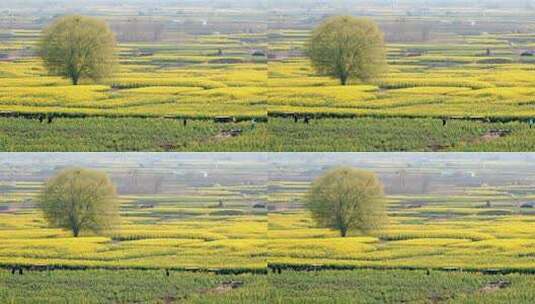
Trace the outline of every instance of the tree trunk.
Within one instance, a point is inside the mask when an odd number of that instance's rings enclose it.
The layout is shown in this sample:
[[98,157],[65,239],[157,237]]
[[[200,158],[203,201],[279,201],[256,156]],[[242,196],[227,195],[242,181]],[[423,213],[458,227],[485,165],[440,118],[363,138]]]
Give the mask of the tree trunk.
[[79,235],[79,229],[77,227],[73,227],[73,235],[74,237],[78,237]]
[[341,85],[345,86],[347,83],[347,77],[348,79],[347,75],[343,74],[341,76],[340,74],[340,79]]
[[345,228],[340,228],[340,233],[341,237],[346,237],[347,233],[347,229]]
[[78,76],[74,76],[74,74],[71,78],[73,85],[76,85],[74,86],[78,85],[79,79],[79,77]]

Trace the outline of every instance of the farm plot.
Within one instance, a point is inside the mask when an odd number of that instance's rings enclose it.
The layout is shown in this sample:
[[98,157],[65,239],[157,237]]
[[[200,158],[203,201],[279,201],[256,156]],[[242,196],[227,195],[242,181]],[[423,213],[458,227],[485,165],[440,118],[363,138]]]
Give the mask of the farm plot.
[[0,119],[0,151],[34,151],[38,152],[55,151],[71,151],[75,152],[86,151],[104,152],[109,151],[253,151],[263,150],[269,137],[266,124],[243,121],[234,123],[215,123],[211,121],[199,120],[188,120],[184,126],[184,120],[170,119],[155,119],[124,117],[119,118],[93,117],[89,118],[57,118],[50,124],[23,118],[6,118]]
[[[383,77],[364,83],[355,82],[348,86],[340,86],[335,79],[315,75],[307,60],[298,56],[286,57],[270,62],[268,70],[270,91],[268,94],[269,114],[274,116],[289,113],[307,114],[318,117],[324,116],[341,117],[353,116],[408,117],[481,117],[494,120],[507,119],[528,119],[533,117],[535,113],[531,108],[533,82],[535,77],[529,60],[519,55],[520,50],[529,46],[535,38],[531,35],[484,34],[461,40],[460,36],[457,43],[403,44],[388,44],[389,71]],[[282,31],[277,36],[280,44],[295,37]],[[522,43],[511,47],[508,42],[522,37]],[[304,31],[302,40],[308,35]],[[291,45],[298,50],[301,46]]]
[[[35,193],[39,188],[39,183],[33,188],[24,188],[24,191],[10,190],[1,203],[0,222],[0,238],[2,242],[0,249],[0,265],[8,268],[16,266],[27,268],[58,268],[157,269],[213,271],[218,273],[265,272],[266,266],[266,246],[267,222],[265,206],[253,202],[262,200],[253,196],[244,197],[240,192],[244,189],[237,186],[223,191],[216,188],[196,189],[194,197],[186,194],[182,196],[156,195],[133,195],[121,197],[121,207],[122,221],[119,227],[104,236],[83,235],[74,239],[68,231],[48,227],[40,211],[35,208]],[[247,191],[255,190],[248,186]],[[22,184],[16,187],[26,187]]]
[[[448,180],[472,180],[456,170],[479,168],[483,172],[498,172],[505,164],[495,159],[479,164],[471,159],[462,158],[454,168],[447,160],[435,166],[407,167],[420,178],[431,174],[442,179],[434,185],[436,192],[391,194],[387,196],[389,220],[386,228],[366,236],[355,232],[341,238],[337,231],[318,227],[303,206],[303,196],[310,186],[310,176],[320,171],[319,166],[306,160],[268,169],[261,163],[246,159],[217,161],[195,156],[178,164],[156,152],[149,163],[160,165],[160,170],[126,158],[99,164],[101,168],[107,168],[120,188],[136,192],[120,195],[121,225],[103,235],[84,233],[75,239],[69,231],[49,227],[35,204],[43,183],[35,177],[68,165],[68,159],[44,161],[43,167],[13,163],[0,186],[0,301],[36,303],[43,297],[53,302],[69,294],[76,301],[95,303],[104,301],[157,303],[171,301],[190,303],[265,303],[266,299],[271,303],[331,303],[333,298],[342,303],[353,303],[356,297],[364,303],[398,303],[400,298],[408,302],[499,303],[509,298],[519,303],[529,303],[533,296],[535,231],[533,225],[535,193],[530,183],[512,183],[503,185],[449,186]],[[393,178],[387,185],[403,187],[399,165],[408,163],[383,159],[365,159],[377,169]],[[151,184],[156,177],[179,172],[171,181]],[[267,185],[257,182],[264,179],[260,171],[272,177]],[[524,160],[520,156],[513,165],[520,166]],[[420,187],[409,180],[406,187]],[[225,169],[235,168],[231,177]],[[533,181],[533,176],[528,175],[523,181]],[[523,171],[514,173],[516,177],[525,175]]]
[[[530,34],[487,34],[473,35],[468,38],[450,34],[447,42],[434,41],[427,43],[391,43],[387,44],[389,69],[382,77],[364,82],[355,81],[343,87],[335,79],[317,75],[303,56],[303,42],[308,37],[309,31],[288,29],[270,33],[272,59],[268,66],[268,82],[270,90],[267,94],[268,117],[281,117],[316,123],[307,127],[275,119],[269,123],[276,141],[272,150],[305,151],[370,151],[459,150],[530,151],[533,140],[529,132],[518,130],[530,128],[535,121],[535,112],[532,106],[535,75],[530,57],[523,54],[523,50],[530,49],[535,38]],[[430,136],[426,142],[411,128],[420,124],[422,133]],[[494,133],[502,131],[511,136],[507,139],[493,140],[498,137]],[[510,125],[495,125],[495,122],[520,122]],[[436,120],[436,127],[427,123]],[[370,138],[382,138],[372,143]],[[455,119],[465,121],[451,124]],[[370,128],[362,127],[362,120]]]
[[[265,57],[252,55],[250,51],[262,47],[263,36],[231,34],[227,36],[212,36],[192,38],[182,44],[166,43],[157,44],[127,43],[119,45],[120,52],[118,68],[110,79],[106,79],[97,85],[87,81],[78,86],[71,86],[67,80],[57,77],[47,76],[39,59],[32,57],[23,57],[19,59],[0,62],[0,110],[11,115],[95,116],[114,117],[120,116],[149,117],[161,117],[166,116],[200,119],[218,116],[233,116],[237,119],[253,119],[262,120],[265,115],[265,85],[267,81]],[[36,42],[32,40],[26,40],[26,44],[31,48]],[[38,32],[34,32],[34,37],[38,39]],[[12,40],[17,41],[16,35]]]
[[63,271],[50,272],[31,272],[21,276],[0,271],[0,300],[4,302],[45,303],[54,303],[68,297],[71,301],[87,303],[116,302],[136,302],[159,303],[178,301],[182,303],[267,303],[332,303],[333,299],[339,303],[399,303],[399,301],[420,302],[447,301],[447,303],[500,303],[511,301],[518,303],[529,303],[533,296],[533,278],[528,275],[485,275],[468,273],[432,272],[401,270],[387,270],[383,271],[371,270],[304,272],[295,272],[291,271],[269,276],[257,275],[214,275],[202,273],[172,272],[167,277],[163,271],[147,271],[133,270],[111,271],[107,270]]
[[532,285],[534,278],[530,275],[486,275],[466,273],[432,272],[404,270],[368,270],[307,272],[297,272],[291,271],[269,277],[270,295],[274,303],[332,303],[334,299],[338,303],[398,303],[402,302],[415,303],[502,303],[510,301],[517,303],[529,303],[533,295]]
[[527,204],[523,205],[519,201],[529,200],[531,196],[512,199],[503,188],[496,192],[485,188],[487,192],[474,190],[461,195],[444,197],[431,195],[389,196],[390,221],[384,230],[372,236],[364,236],[356,234],[341,239],[336,231],[316,227],[308,213],[302,210],[300,204],[301,196],[299,188],[277,187],[283,195],[275,194],[269,218],[268,234],[269,264],[273,268],[307,269],[311,267],[342,269],[348,268],[461,270],[483,272],[512,272],[533,273],[535,269],[532,254],[534,244],[533,213]]
[[[267,79],[265,54],[261,51],[265,46],[265,37],[261,34],[236,34],[191,36],[180,43],[171,42],[153,43],[123,43],[119,45],[118,66],[112,77],[96,83],[86,80],[74,87],[66,79],[47,75],[41,62],[35,55],[39,31],[13,31],[12,37],[0,46],[0,51],[16,54],[0,62],[0,122],[3,126],[0,150],[7,151],[135,151],[143,150],[158,151],[176,150],[198,151],[224,150],[228,151],[241,150],[250,151],[265,147],[262,122],[266,121],[266,103],[265,96]],[[21,142],[20,132],[36,135],[26,143]],[[214,124],[217,119],[237,122],[238,124]],[[75,137],[73,133],[82,133],[81,138]],[[260,130],[251,130],[258,124]]]
[[171,303],[175,302],[186,303],[262,303],[267,297],[267,281],[264,276],[252,275],[217,275],[202,273],[170,272],[168,276],[162,271],[123,270],[119,271],[101,270],[73,271],[63,271],[58,270],[51,272],[30,272],[23,275],[12,275],[6,272],[0,272],[0,300],[4,303],[54,303],[63,302],[68,298],[70,302],[79,303],[107,303],[111,302],[120,303]]
[[522,122],[490,122],[453,119],[445,122],[441,119],[427,118],[384,118],[360,117],[355,119],[345,118],[335,118],[313,119],[306,123],[301,119],[296,123],[293,119],[285,118],[271,118],[267,126],[269,135],[267,144],[270,151],[307,151],[311,152],[326,151],[376,151],[380,152],[389,151],[487,151],[491,152],[506,151],[533,151],[535,147],[535,129]]
[[[264,95],[267,78],[263,60],[248,53],[262,37],[247,37],[253,45],[243,45],[240,41],[246,38],[236,35],[228,37],[201,37],[189,43],[187,47],[168,44],[157,45],[136,43],[120,46],[121,52],[119,69],[111,79],[104,80],[102,84],[83,83],[78,86],[69,85],[67,80],[46,75],[39,60],[32,57],[0,62],[0,112],[9,118],[0,118],[2,129],[0,149],[4,151],[163,151],[257,150],[264,146],[265,135],[263,123],[255,130],[257,123],[265,120]],[[239,124],[216,124],[212,121],[218,116],[234,118]],[[224,53],[239,57],[228,64],[225,56],[217,55],[220,48]],[[27,44],[32,45],[34,40],[28,40]]]

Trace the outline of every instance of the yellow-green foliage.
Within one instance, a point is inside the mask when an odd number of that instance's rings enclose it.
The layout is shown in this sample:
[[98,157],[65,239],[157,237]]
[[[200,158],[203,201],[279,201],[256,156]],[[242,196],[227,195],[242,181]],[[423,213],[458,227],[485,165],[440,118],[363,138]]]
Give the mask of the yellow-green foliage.
[[[11,61],[0,62],[0,111],[31,113],[54,113],[70,115],[81,115],[161,117],[166,115],[203,118],[226,115],[248,118],[265,116],[267,112],[274,114],[293,112],[332,116],[353,116],[368,115],[376,117],[434,117],[453,116],[460,117],[527,118],[535,117],[533,90],[535,83],[535,69],[512,52],[506,42],[508,35],[484,35],[465,38],[461,42],[445,44],[388,44],[388,73],[364,83],[355,80],[346,87],[339,86],[337,79],[317,75],[303,56],[287,56],[287,52],[301,51],[309,32],[302,30],[277,30],[277,37],[270,46],[271,51],[284,54],[268,63],[253,60],[249,54],[252,47],[266,47],[259,37],[244,35],[257,41],[244,45],[239,34],[213,35],[191,38],[179,47],[169,44],[128,43],[120,45],[120,63],[113,75],[99,85],[86,81],[76,89],[70,88],[68,80],[47,75],[40,60],[32,57]],[[7,42],[7,46],[16,48],[35,44],[34,35],[26,37],[26,33],[16,32],[22,38]],[[152,50],[149,56],[139,56],[140,50]],[[492,48],[492,56],[483,56],[485,48]],[[421,56],[407,56],[412,52],[418,52]],[[220,48],[225,56],[216,55]],[[528,39],[525,44],[533,43]]]
[[[389,66],[388,73],[367,82],[380,88],[374,91],[356,92],[363,84],[355,81],[349,85],[355,88],[353,92],[348,88],[335,88],[342,95],[335,97],[327,93],[325,86],[334,88],[335,84],[334,80],[316,75],[307,59],[299,56],[289,57],[282,56],[268,66],[268,84],[272,89],[268,94],[268,112],[273,114],[292,113],[304,113],[322,116],[359,116],[366,115],[384,117],[394,116],[409,117],[442,117],[446,116],[467,117],[513,118],[530,118],[535,116],[533,93],[532,88],[535,84],[535,70],[510,50],[505,34],[501,35],[484,34],[464,39],[460,42],[444,44],[438,43],[419,44],[413,43],[388,45],[388,56]],[[284,30],[278,30],[274,51],[284,54],[290,50],[303,50],[302,43],[310,33],[306,31],[288,33]],[[532,37],[525,37],[526,41],[518,41],[528,48]],[[484,54],[487,48],[492,51],[490,57]]]
[[[426,268],[458,267],[466,269],[500,268],[510,270],[534,270],[535,227],[531,214],[522,212],[506,191],[525,189],[519,186],[504,188],[486,186],[463,189],[464,194],[452,195],[400,195],[388,197],[389,223],[385,228],[368,236],[354,233],[343,239],[336,230],[317,227],[309,214],[300,208],[289,210],[282,209],[263,214],[214,215],[215,211],[233,212],[237,207],[214,208],[221,196],[236,201],[248,202],[248,198],[235,195],[241,191],[257,189],[246,185],[232,187],[215,186],[201,188],[194,193],[182,195],[133,195],[121,197],[122,209],[122,224],[111,236],[99,237],[86,233],[75,239],[68,232],[48,227],[41,214],[35,209],[0,214],[0,264],[28,264],[70,266],[155,268],[172,268],[197,267],[204,268],[264,268],[267,263],[275,263],[370,267],[403,267]],[[308,182],[295,182],[277,181],[272,186],[275,205],[300,203],[291,198],[300,196],[308,187]],[[10,183],[2,187],[22,187],[25,191],[15,191],[10,197],[32,198],[32,192],[39,191],[41,183]],[[167,202],[148,209],[136,208],[137,200]],[[418,208],[405,208],[403,204],[415,200],[426,203]],[[491,208],[482,207],[489,198],[496,202]]]
[[[190,192],[179,195],[174,194],[121,196],[118,200],[121,204],[121,222],[116,229],[103,236],[96,236],[92,231],[84,231],[75,239],[70,232],[50,227],[38,208],[18,209],[25,200],[35,198],[35,194],[42,188],[43,184],[39,182],[7,182],[0,185],[5,193],[13,193],[9,197],[23,197],[18,201],[7,201],[13,204],[13,212],[0,213],[0,265],[41,265],[103,267],[156,268],[174,268],[257,269],[265,268],[267,261],[267,216],[262,213],[250,212],[249,201],[257,196],[253,194],[244,197],[239,194],[243,191],[260,191],[261,185],[217,185],[204,187],[188,188]],[[215,208],[222,197],[233,202],[224,208]],[[139,208],[140,201],[155,202],[156,206],[149,208]],[[3,194],[0,205],[5,203]]]
[[[23,60],[0,62],[0,111],[27,113],[52,113],[68,115],[80,115],[158,117],[170,115],[197,118],[210,118],[221,115],[235,116],[241,118],[265,117],[266,111],[264,92],[267,85],[267,66],[265,62],[252,59],[249,53],[251,47],[261,47],[263,43],[252,41],[248,46],[236,42],[243,38],[238,35],[225,35],[222,41],[220,35],[191,39],[188,44],[177,46],[169,43],[155,44],[133,43],[120,45],[119,64],[112,75],[99,81],[98,85],[87,79],[83,79],[80,86],[70,86],[69,80],[59,77],[49,76],[38,58],[30,57]],[[231,52],[237,55],[227,56],[216,56],[216,51],[221,47],[213,41],[225,42],[225,52]],[[148,56],[139,56],[140,49],[150,49],[152,54]],[[24,40],[25,45],[34,44],[35,40]],[[11,44],[15,45],[19,40],[15,40]]]
[[[535,240],[535,228],[530,212],[524,213],[510,197],[507,192],[515,189],[522,190],[522,186],[502,188],[484,186],[463,189],[464,194],[445,196],[440,194],[434,195],[401,195],[388,197],[390,220],[386,227],[370,236],[354,233],[345,238],[338,237],[336,231],[318,227],[307,212],[300,210],[277,212],[269,215],[269,262],[282,264],[346,266],[361,267],[394,267],[427,268],[455,267],[478,270],[490,268],[509,270],[532,271],[535,267],[533,259]],[[282,193],[303,191],[300,183],[287,183],[277,181],[272,187]],[[406,204],[415,201],[425,202],[420,208],[405,208]],[[492,207],[485,207],[485,202],[490,199],[494,202]],[[530,199],[528,193],[525,198],[518,199]]]

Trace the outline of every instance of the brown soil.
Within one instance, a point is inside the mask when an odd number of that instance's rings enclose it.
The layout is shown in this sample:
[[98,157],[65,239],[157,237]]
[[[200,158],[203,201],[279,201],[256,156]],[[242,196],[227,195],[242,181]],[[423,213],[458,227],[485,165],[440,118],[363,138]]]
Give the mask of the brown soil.
[[173,150],[177,148],[177,145],[172,143],[166,142],[168,143],[162,143],[158,145],[166,151],[170,151]]
[[481,136],[481,140],[485,142],[486,142],[500,138],[509,135],[511,132],[511,130],[503,129],[493,129],[486,132],[486,133]]
[[243,282],[241,281],[225,281],[213,288],[207,289],[204,290],[203,293],[214,293],[219,294],[228,292],[234,289],[235,289],[239,288],[243,286]]
[[435,143],[428,145],[428,149],[429,148],[434,152],[440,151],[449,148],[449,146],[447,145]]
[[487,293],[495,292],[501,289],[503,289],[508,287],[511,285],[510,281],[504,280],[500,280],[496,281],[490,282],[479,290],[480,292]]
[[228,130],[223,130],[218,134],[214,137],[221,139],[221,138],[225,138],[236,137],[241,135],[242,131],[241,129],[230,129]]

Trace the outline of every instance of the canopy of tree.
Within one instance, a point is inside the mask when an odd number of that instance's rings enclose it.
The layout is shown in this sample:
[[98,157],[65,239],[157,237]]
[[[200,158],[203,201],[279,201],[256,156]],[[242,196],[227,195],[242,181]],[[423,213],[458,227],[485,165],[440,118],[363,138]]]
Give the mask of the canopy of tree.
[[306,53],[310,59],[313,67],[319,74],[339,78],[342,85],[346,85],[347,81],[354,78],[362,80],[367,80],[376,76],[385,71],[386,67],[385,52],[383,34],[373,20],[346,16],[329,17],[312,32],[311,36],[306,44]]
[[306,207],[310,210],[313,217],[318,224],[323,227],[339,230],[342,237],[346,236],[348,232],[353,231],[368,233],[373,230],[379,229],[386,221],[386,215],[384,203],[383,185],[374,173],[358,169],[341,167],[329,171],[315,180],[312,184],[306,196]]
[[95,170],[76,168],[72,168],[63,170],[48,181],[45,186],[41,194],[40,201],[40,205],[48,222],[55,227],[71,230],[76,238],[83,231],[91,231],[96,233],[100,233],[113,228],[117,223],[119,218],[118,207],[115,187],[105,173]]
[[58,19],[44,30],[41,42],[41,55],[45,66],[50,73],[54,75],[63,76],[71,79],[73,84],[77,85],[81,78],[87,78],[95,80],[108,76],[112,71],[115,60],[114,51],[116,43],[114,35],[105,22],[94,18],[79,16],[66,16]]

